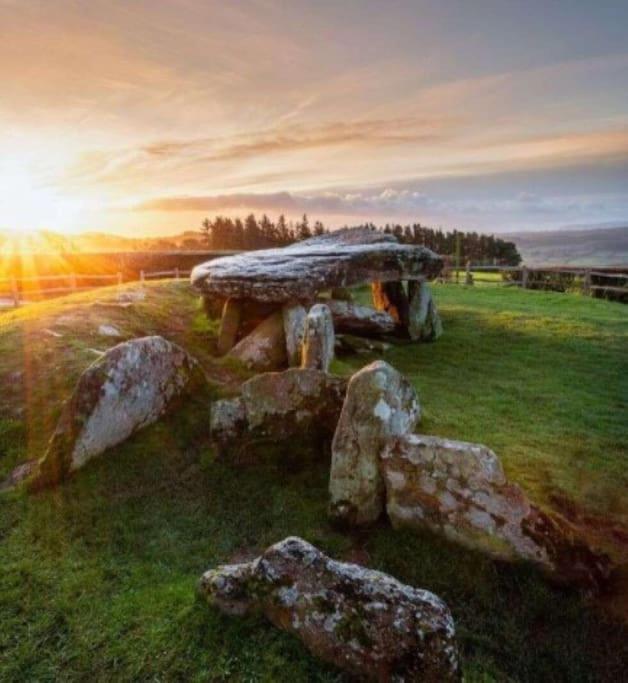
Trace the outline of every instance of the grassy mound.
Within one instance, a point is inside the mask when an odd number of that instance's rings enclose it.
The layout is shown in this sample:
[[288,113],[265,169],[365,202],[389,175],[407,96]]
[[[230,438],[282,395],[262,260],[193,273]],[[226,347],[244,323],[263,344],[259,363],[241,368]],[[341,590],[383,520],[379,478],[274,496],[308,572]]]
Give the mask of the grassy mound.
[[[194,586],[202,571],[217,563],[251,558],[269,544],[291,534],[300,535],[335,557],[361,562],[437,593],[448,602],[456,619],[466,678],[471,681],[510,680],[622,680],[628,655],[628,629],[607,611],[575,594],[551,587],[530,568],[504,566],[430,536],[393,531],[384,524],[367,533],[351,536],[332,530],[326,517],[329,454],[303,455],[294,444],[259,466],[236,470],[216,461],[207,440],[207,399],[202,399],[137,435],[57,490],[28,498],[16,493],[0,494],[0,680],[142,680],[333,681],[342,677],[311,658],[297,641],[256,619],[230,619],[195,601]],[[626,489],[626,353],[628,308],[563,294],[444,287],[435,288],[447,332],[436,344],[393,347],[386,359],[411,378],[420,392],[424,413],[422,431],[487,443],[501,456],[508,473],[539,503],[567,514],[619,561],[624,556],[628,508]],[[96,358],[95,352],[119,341],[98,335],[99,324],[115,324],[125,337],[157,333],[181,344],[197,356],[215,382],[215,395],[235,384],[234,370],[214,361],[210,354],[215,328],[206,322],[186,284],[158,283],[148,286],[146,299],[126,308],[108,305],[116,302],[115,290],[78,295],[0,316],[0,381],[10,389],[1,396],[0,468],[3,474],[43,448],[60,407],[82,369]],[[348,373],[372,359],[364,355],[336,360],[335,371]]]

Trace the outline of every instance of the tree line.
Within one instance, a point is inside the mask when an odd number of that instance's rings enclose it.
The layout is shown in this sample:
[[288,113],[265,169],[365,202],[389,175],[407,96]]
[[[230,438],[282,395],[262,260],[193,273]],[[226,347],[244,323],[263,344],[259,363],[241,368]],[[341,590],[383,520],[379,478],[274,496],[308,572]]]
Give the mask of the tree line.
[[[306,213],[298,222],[289,221],[281,214],[275,223],[264,213],[259,221],[254,214],[249,214],[245,219],[217,216],[212,220],[207,218],[202,222],[201,239],[205,247],[218,250],[248,250],[287,246],[292,243],[329,232],[320,220],[311,225]],[[401,243],[426,246],[437,253],[463,263],[469,260],[476,264],[520,265],[522,259],[514,243],[490,235],[455,230],[447,231],[427,227],[417,223],[407,225],[389,224],[379,227],[370,222],[359,226],[395,235]]]

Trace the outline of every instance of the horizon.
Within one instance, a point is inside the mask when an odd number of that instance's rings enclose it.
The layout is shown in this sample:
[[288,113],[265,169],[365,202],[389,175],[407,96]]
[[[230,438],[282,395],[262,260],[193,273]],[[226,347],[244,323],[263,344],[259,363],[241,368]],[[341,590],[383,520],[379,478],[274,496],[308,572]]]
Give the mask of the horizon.
[[532,4],[482,1],[471,7],[446,2],[401,2],[291,3],[289,7],[261,0],[226,7],[189,0],[174,5],[158,0],[119,4],[99,0],[83,6],[67,0],[48,5],[26,0],[0,0],[0,68],[5,96],[0,104],[0,228],[20,233],[41,229],[68,234],[100,232],[127,237],[164,237],[199,228],[204,216],[266,213],[295,219],[304,213],[332,228],[371,221],[377,224],[418,222],[432,227],[499,234],[564,229],[577,225],[628,224],[628,52],[625,39],[628,6],[621,2]]

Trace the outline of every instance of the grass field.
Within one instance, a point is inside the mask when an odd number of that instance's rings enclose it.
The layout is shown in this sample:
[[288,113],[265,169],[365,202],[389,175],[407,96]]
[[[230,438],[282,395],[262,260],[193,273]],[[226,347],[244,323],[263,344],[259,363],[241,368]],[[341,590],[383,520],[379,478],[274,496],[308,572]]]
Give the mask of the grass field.
[[[17,463],[41,452],[65,398],[82,369],[97,357],[95,353],[119,341],[97,335],[99,323],[115,323],[126,337],[158,332],[182,344],[200,359],[216,383],[212,391],[108,454],[58,490],[30,497],[15,492],[0,494],[0,681],[91,680],[341,681],[340,675],[312,659],[296,640],[255,619],[225,618],[195,600],[194,586],[202,571],[217,563],[248,558],[286,535],[299,534],[335,557],[365,563],[412,584],[433,590],[449,603],[456,620],[465,676],[470,681],[620,681],[628,664],[628,628],[616,613],[627,603],[621,586],[598,602],[550,585],[531,568],[504,566],[430,536],[393,531],[383,522],[369,533],[348,536],[332,529],[326,520],[328,453],[305,459],[296,447],[255,467],[235,469],[215,460],[207,439],[207,407],[212,397],[229,391],[238,381],[237,370],[214,361],[209,353],[216,326],[206,321],[184,283],[155,283],[148,286],[146,299],[128,308],[111,307],[115,292],[103,290],[36,305],[0,317],[0,479]],[[409,376],[419,391],[424,413],[420,431],[486,443],[502,458],[507,472],[538,504],[566,515],[618,562],[625,562],[628,539],[628,458],[628,307],[578,296],[494,288],[441,286],[434,289],[444,319],[445,335],[433,345],[396,345],[385,358]],[[348,374],[375,357],[358,356],[336,359],[334,370]]]

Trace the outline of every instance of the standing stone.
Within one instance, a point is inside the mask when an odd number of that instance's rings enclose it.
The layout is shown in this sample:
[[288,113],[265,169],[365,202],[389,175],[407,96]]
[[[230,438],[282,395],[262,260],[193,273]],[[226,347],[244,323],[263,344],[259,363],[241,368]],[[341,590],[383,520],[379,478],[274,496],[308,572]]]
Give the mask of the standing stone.
[[427,282],[415,281],[408,281],[408,287],[409,299],[408,330],[411,340],[432,341],[441,336],[442,332],[442,323],[435,304],[431,290]]
[[332,315],[329,307],[324,304],[315,304],[308,312],[305,322],[305,332],[302,350],[302,368],[318,369],[327,372],[334,356],[335,337]]
[[278,369],[286,366],[287,362],[286,345],[282,313],[280,309],[268,317],[262,322],[247,336],[240,340],[229,353],[229,357],[239,360],[247,367],[259,371],[265,371]]
[[376,361],[359,371],[350,379],[345,400],[332,444],[332,457],[330,483],[330,516],[338,521],[354,525],[369,523],[378,519],[384,509],[384,486],[379,463],[380,452],[390,437],[403,435],[411,431],[421,414],[417,395],[411,384],[396,370],[384,361]]
[[113,446],[119,444],[136,431],[156,421],[172,404],[176,399],[203,386],[206,380],[199,364],[181,348],[160,336],[150,336],[125,342],[110,349],[81,375],[72,396],[65,405],[47,450],[32,479],[31,488],[55,485]]
[[284,330],[286,342],[286,347],[289,367],[299,367],[301,363],[301,354],[305,331],[306,311],[304,307],[297,303],[286,303],[282,309]]
[[434,683],[460,680],[453,618],[446,604],[433,593],[402,584],[389,575],[353,564],[334,561],[300,538],[289,537],[269,548],[253,562],[222,566],[206,572],[199,583],[199,595],[226,614],[237,616],[261,612],[275,626],[297,636],[312,654],[339,667],[359,680],[408,682],[421,681]]
[[219,355],[224,355],[230,351],[234,346],[236,342],[241,319],[242,307],[242,302],[236,299],[230,298],[225,301],[223,309],[219,333],[217,343],[217,350]]
[[573,530],[557,518],[552,518],[530,502],[519,487],[507,481],[498,457],[485,446],[429,436],[411,434],[391,440],[382,451],[381,462],[386,486],[387,512],[394,527],[407,526],[419,529],[429,529],[467,547],[481,551],[497,559],[510,561],[523,560],[534,563],[558,579],[598,588],[608,574],[608,558],[594,553],[574,536]]
[[402,282],[398,281],[388,282],[382,282],[376,281],[371,284],[372,298],[375,309],[388,313],[397,324],[400,329],[405,332],[407,329],[409,317],[409,308],[408,299]]

